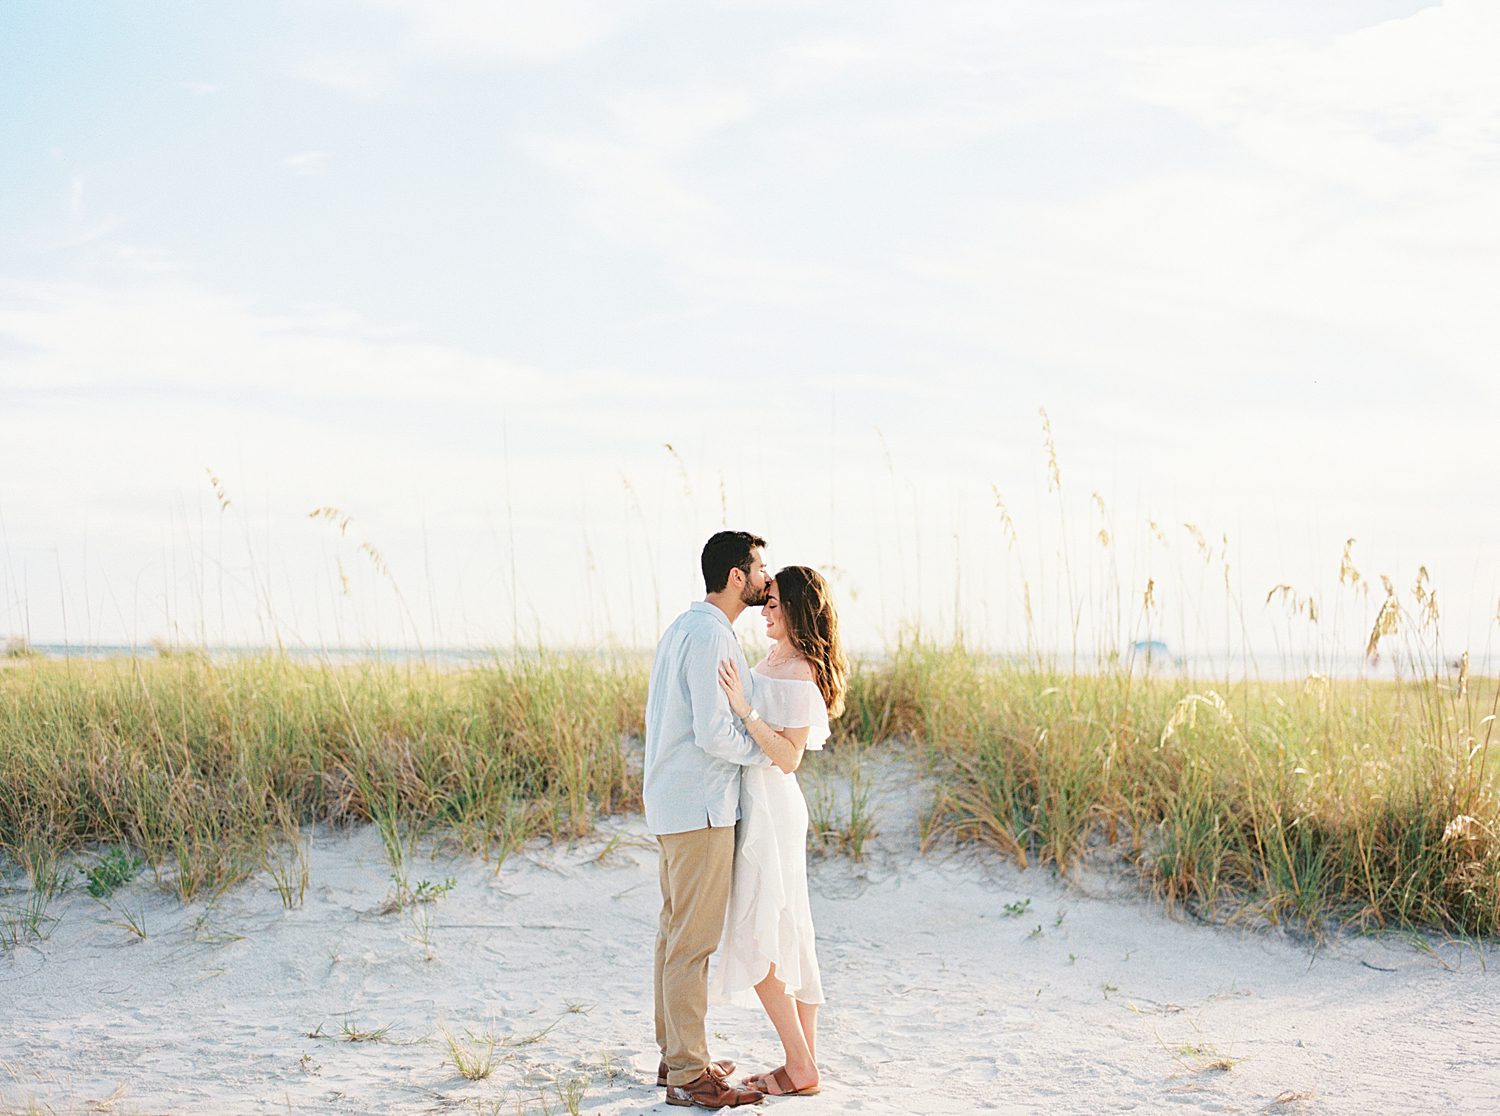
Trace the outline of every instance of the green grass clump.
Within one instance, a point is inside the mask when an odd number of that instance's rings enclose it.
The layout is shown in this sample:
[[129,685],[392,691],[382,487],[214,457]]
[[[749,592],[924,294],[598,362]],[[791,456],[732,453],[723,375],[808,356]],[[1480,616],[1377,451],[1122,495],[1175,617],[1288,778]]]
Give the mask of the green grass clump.
[[119,888],[135,877],[143,866],[143,862],[120,849],[111,849],[90,869],[81,869],[87,880],[87,891],[92,897],[102,900],[107,899]]
[[1252,682],[1214,687],[1123,673],[1075,676],[1033,666],[1014,667],[959,650],[909,644],[878,666],[864,666],[854,676],[845,731],[918,739],[944,780],[936,822],[953,836],[993,843],[1021,863],[1049,863],[1066,873],[1093,847],[1112,846],[1125,854],[1160,898],[1214,918],[1293,919],[1319,928],[1330,919],[1358,927],[1427,927],[1472,934],[1500,934],[1500,746],[1488,748],[1496,698],[1495,681],[1467,680],[1461,690],[1436,677],[1396,682]]
[[638,806],[640,777],[628,766],[622,738],[640,730],[645,688],[644,666],[548,655],[458,673],[364,662],[353,666],[309,665],[274,656],[216,663],[202,657],[28,663],[0,674],[0,850],[16,857],[26,849],[74,850],[97,842],[136,850],[184,898],[230,885],[266,863],[269,848],[296,836],[300,824],[378,821],[395,830],[440,826],[464,847],[489,857],[531,836],[587,833],[595,814]]

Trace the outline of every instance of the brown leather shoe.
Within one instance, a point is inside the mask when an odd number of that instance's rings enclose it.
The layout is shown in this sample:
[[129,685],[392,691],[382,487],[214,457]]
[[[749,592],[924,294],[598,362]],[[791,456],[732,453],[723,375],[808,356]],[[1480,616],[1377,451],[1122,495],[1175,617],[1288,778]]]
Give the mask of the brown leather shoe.
[[[708,1070],[722,1079],[726,1079],[734,1073],[737,1067],[734,1061],[727,1059],[722,1059],[710,1062]],[[660,1087],[665,1087],[668,1083],[667,1077],[668,1069],[666,1062],[662,1060],[659,1064],[656,1084]]]
[[668,1086],[666,1090],[666,1101],[669,1106],[696,1106],[711,1109],[761,1103],[764,1098],[763,1093],[753,1089],[730,1085],[718,1077],[710,1070],[705,1070],[698,1078],[686,1085],[678,1086]]

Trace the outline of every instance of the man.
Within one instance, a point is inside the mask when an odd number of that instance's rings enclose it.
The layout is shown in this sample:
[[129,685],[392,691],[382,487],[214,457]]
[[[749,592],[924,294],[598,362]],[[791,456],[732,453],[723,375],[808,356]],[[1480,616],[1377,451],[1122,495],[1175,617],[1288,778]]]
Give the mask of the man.
[[711,1108],[759,1103],[762,1092],[728,1084],[733,1062],[710,1062],[706,1033],[708,960],[721,939],[730,893],[742,766],[771,764],[731,712],[718,680],[718,664],[727,658],[736,661],[743,679],[752,678],[732,625],[746,607],[764,605],[771,578],[760,555],[766,541],[750,533],[723,531],[709,538],[700,557],[707,597],[677,618],[661,637],[652,665],[646,712],[644,799],[647,826],[659,841],[662,907],[656,944],[654,977],[656,1037],[663,1056],[657,1082],[667,1087],[667,1104]]

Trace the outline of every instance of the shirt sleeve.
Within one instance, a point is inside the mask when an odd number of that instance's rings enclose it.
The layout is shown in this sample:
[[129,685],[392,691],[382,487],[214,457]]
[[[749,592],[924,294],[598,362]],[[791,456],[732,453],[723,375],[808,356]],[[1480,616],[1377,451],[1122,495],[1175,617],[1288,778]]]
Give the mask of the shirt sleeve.
[[708,755],[744,766],[770,766],[772,761],[744,730],[730,709],[727,698],[718,680],[718,665],[722,658],[734,658],[740,662],[742,678],[746,669],[740,656],[713,634],[689,638],[685,668],[692,714],[694,740]]

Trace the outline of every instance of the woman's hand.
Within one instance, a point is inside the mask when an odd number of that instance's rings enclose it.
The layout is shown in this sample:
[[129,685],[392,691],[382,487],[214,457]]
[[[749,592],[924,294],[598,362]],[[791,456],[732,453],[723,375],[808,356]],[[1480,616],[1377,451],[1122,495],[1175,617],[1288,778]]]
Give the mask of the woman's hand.
[[726,694],[731,710],[742,719],[751,711],[751,706],[745,695],[737,665],[734,660],[726,659],[721,662],[719,669],[719,681]]

